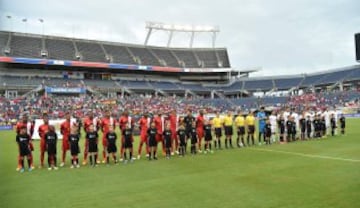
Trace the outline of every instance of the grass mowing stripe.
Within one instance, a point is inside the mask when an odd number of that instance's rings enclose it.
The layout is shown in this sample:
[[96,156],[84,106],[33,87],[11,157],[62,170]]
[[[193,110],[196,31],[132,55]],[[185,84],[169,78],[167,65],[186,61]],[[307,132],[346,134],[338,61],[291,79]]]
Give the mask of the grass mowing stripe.
[[343,158],[337,157],[326,156],[318,155],[309,154],[294,152],[290,152],[286,151],[276,150],[260,148],[253,148],[250,150],[261,151],[272,152],[286,154],[294,155],[298,156],[314,158],[324,159],[337,160],[349,162],[360,162],[360,160],[354,159]]

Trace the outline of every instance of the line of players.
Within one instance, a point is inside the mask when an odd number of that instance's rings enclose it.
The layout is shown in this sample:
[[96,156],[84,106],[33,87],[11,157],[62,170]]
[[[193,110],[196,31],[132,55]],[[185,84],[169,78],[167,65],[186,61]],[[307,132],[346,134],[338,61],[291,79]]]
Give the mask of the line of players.
[[[234,118],[230,111],[225,117],[221,118],[219,113],[210,121],[202,110],[195,119],[190,109],[185,117],[178,116],[174,110],[166,118],[160,113],[151,118],[146,114],[137,122],[140,130],[140,139],[137,159],[141,158],[143,148],[145,144],[146,155],[149,160],[157,160],[157,149],[158,143],[162,143],[162,152],[168,159],[177,152],[181,157],[185,155],[187,143],[191,143],[191,155],[201,151],[212,153],[212,131],[216,137],[213,143],[216,149],[222,149],[221,139],[223,130],[225,134],[225,148],[233,148],[232,141],[234,124],[237,132],[236,146],[241,147],[255,145],[255,123],[259,120],[259,127],[258,144],[270,144],[277,141],[281,143],[294,141],[299,138],[296,130],[300,130],[300,139],[313,138],[319,138],[326,135],[329,127],[333,136],[337,127],[337,120],[334,114],[329,114],[329,123],[325,115],[303,113],[301,117],[298,114],[286,111],[277,115],[274,111],[270,116],[267,116],[262,107],[255,117],[253,111],[245,116],[241,112]],[[111,155],[114,162],[118,162],[116,157],[117,149],[116,143],[117,137],[115,130],[117,124],[121,131],[120,161],[133,162],[133,130],[135,126],[135,121],[127,112],[123,113],[118,122],[111,115],[110,111],[106,111],[103,118],[99,119],[90,112],[84,120],[71,123],[71,113],[66,113],[65,120],[60,127],[60,131],[63,136],[62,143],[62,154],[60,167],[64,166],[67,152],[70,149],[71,157],[71,168],[79,167],[79,152],[80,129],[82,125],[86,134],[83,165],[86,165],[89,157],[90,165],[95,166],[100,162],[98,158],[98,141],[99,137],[98,130],[102,131],[102,151],[103,163],[109,164]],[[31,139],[35,124],[29,121],[25,114],[16,127],[19,156],[17,170],[24,171],[24,156],[28,158],[29,172],[34,168],[32,152],[34,148]],[[54,126],[49,125],[48,115],[44,114],[43,123],[38,129],[40,137],[40,168],[44,167],[45,153],[47,150],[49,170],[57,169],[56,152],[57,137]],[[341,116],[340,121],[341,133],[345,132],[345,118]],[[202,150],[203,138],[206,141]],[[247,134],[247,140],[245,143],[245,134]]]

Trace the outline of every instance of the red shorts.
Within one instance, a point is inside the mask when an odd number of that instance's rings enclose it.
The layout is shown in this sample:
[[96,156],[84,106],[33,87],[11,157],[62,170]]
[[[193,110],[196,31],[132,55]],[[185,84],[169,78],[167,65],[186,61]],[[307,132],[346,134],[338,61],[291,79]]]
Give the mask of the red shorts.
[[107,147],[107,141],[106,137],[103,137],[102,142],[103,147]]
[[44,139],[40,139],[40,150],[41,152],[45,152],[46,150],[46,144]]
[[68,140],[63,138],[62,143],[62,150],[65,151],[69,150],[70,148],[70,146]]
[[158,142],[162,142],[163,140],[162,134],[157,134],[156,137],[156,141]]
[[198,138],[201,139],[204,137],[204,130],[202,129],[197,129]]
[[30,141],[29,146],[30,150],[33,151],[34,151],[34,146],[32,142],[33,141]]
[[140,140],[141,142],[145,142],[146,144],[147,140],[147,134],[146,133],[144,134],[140,134]]
[[176,130],[171,130],[172,134],[171,135],[172,140],[177,140],[177,134]]

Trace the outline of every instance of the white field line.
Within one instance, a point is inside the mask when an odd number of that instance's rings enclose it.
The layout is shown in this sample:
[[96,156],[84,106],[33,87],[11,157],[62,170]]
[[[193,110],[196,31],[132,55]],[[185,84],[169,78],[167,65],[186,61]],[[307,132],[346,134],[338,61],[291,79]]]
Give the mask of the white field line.
[[360,160],[355,159],[351,159],[338,157],[325,156],[319,155],[308,154],[302,153],[291,152],[287,151],[275,150],[270,149],[256,148],[248,148],[250,149],[258,151],[271,152],[286,154],[299,156],[304,157],[316,158],[323,159],[336,160],[341,161],[352,162],[356,162],[354,163],[360,162]]

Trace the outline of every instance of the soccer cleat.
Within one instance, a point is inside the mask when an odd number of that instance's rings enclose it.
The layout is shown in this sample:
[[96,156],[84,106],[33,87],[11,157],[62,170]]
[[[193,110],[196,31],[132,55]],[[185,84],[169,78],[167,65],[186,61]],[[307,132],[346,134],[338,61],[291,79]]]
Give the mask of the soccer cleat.
[[24,168],[21,168],[20,171],[20,173],[24,173],[25,169],[24,171]]
[[171,156],[174,156],[174,152],[171,152]]
[[74,167],[74,165],[71,165],[70,168],[73,169]]
[[124,160],[124,164],[127,164],[128,162],[128,160]]
[[78,164],[77,163],[76,168],[80,168],[80,165]]
[[16,171],[20,171],[21,169],[21,167],[17,167],[16,170]]
[[158,160],[158,158],[156,157],[152,158],[155,160]]
[[141,156],[139,155],[138,154],[137,159],[140,160]]
[[106,160],[102,160],[102,163],[105,164],[106,162]]
[[84,160],[82,163],[82,165],[87,165],[87,160]]
[[212,150],[209,152],[212,154],[215,152]]
[[53,167],[54,170],[58,170],[58,167],[56,166]]
[[49,166],[48,171],[51,171],[53,169],[50,167]]
[[35,166],[33,165],[31,165],[31,169],[34,170],[35,168]]
[[123,162],[125,160],[122,158],[120,158],[120,162]]
[[97,159],[96,164],[100,164],[101,162],[102,161],[98,160]]
[[45,166],[43,165],[41,165],[37,168],[41,169]]
[[[202,150],[200,149],[197,151],[200,153],[202,153]],[[206,151],[207,150],[204,150],[204,154]]]
[[176,154],[179,155],[179,151],[175,151]]
[[64,167],[65,163],[63,162],[61,162],[60,167]]
[[28,171],[31,172],[33,170],[30,166],[30,168],[28,168]]

